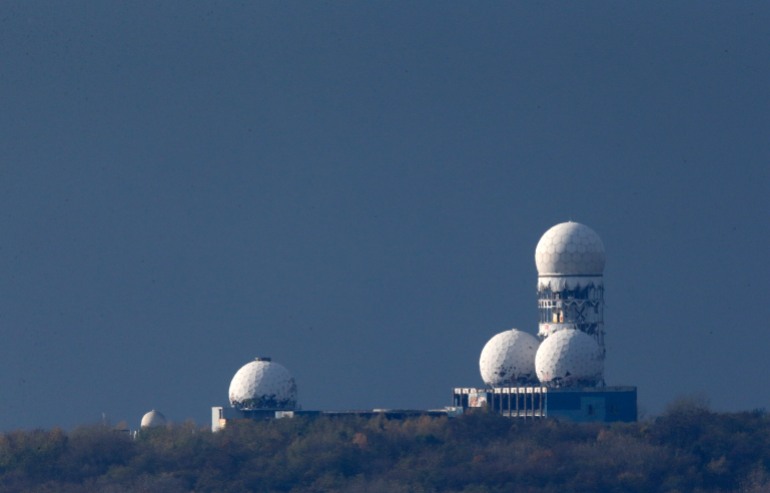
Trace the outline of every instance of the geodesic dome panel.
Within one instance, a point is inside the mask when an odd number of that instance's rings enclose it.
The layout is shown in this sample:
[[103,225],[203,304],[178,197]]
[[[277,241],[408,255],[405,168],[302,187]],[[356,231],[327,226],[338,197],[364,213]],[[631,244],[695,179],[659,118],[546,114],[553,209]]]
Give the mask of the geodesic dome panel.
[[602,381],[603,375],[603,356],[599,345],[593,337],[581,331],[573,329],[568,329],[555,332],[548,336],[540,345],[535,358],[535,365],[537,376],[542,384],[554,387],[593,386]]
[[500,387],[531,382],[535,380],[535,355],[540,342],[535,337],[528,333],[516,329],[512,329],[497,334],[488,341],[482,350],[479,362],[481,377],[485,384],[495,387]]
[[297,397],[297,388],[294,378],[286,368],[279,364],[265,359],[258,359],[245,365],[238,370],[231,381],[229,389],[229,399],[231,406],[241,410],[275,409],[286,410],[295,409]]
[[535,260],[539,276],[601,276],[603,272],[605,263],[605,249],[601,239],[590,227],[574,222],[565,222],[552,227],[542,236],[537,245],[535,253]]

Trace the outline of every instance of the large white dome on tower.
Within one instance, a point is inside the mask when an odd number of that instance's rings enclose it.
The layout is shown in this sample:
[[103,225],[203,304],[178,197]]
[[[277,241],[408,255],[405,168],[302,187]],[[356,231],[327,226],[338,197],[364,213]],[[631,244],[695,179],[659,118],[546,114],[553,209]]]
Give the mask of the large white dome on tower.
[[230,384],[229,391],[229,401],[232,406],[241,410],[276,409],[290,410],[296,408],[297,388],[294,378],[286,368],[279,364],[272,361],[268,358],[257,358],[256,360],[246,364],[237,371]]
[[530,382],[535,379],[535,356],[540,342],[530,334],[516,329],[512,329],[497,334],[488,341],[482,350],[479,362],[480,371],[482,379],[487,385],[498,387]]
[[602,380],[603,368],[603,359],[600,347],[594,338],[583,332],[573,329],[566,329],[551,334],[541,343],[535,358],[535,365],[537,376],[542,384],[557,387],[584,386],[594,386]]
[[595,231],[581,223],[571,222],[566,222],[555,225],[542,236],[537,245],[535,255],[536,264],[539,276],[601,276],[603,272],[605,263],[605,249],[602,241]]

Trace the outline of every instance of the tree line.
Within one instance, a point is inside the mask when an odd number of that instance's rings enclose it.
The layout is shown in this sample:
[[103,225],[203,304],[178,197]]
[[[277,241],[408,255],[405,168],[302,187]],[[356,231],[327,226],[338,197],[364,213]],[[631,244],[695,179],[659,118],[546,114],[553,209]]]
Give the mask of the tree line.
[[276,420],[238,422],[215,434],[189,423],[142,430],[135,437],[102,425],[85,426],[66,432],[60,429],[8,432],[0,435],[0,491],[9,492],[315,492],[463,492],[470,493],[517,492],[770,492],[770,419],[765,412],[716,413],[697,403],[679,402],[655,419],[625,424],[578,424],[549,420],[510,419],[486,412],[469,413],[455,418],[425,416],[399,420],[376,417],[299,417]]

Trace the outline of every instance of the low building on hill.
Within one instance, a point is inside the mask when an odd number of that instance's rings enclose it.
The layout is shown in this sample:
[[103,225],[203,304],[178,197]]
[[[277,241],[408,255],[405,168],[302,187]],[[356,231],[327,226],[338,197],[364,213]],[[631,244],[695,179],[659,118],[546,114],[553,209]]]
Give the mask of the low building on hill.
[[632,422],[637,420],[637,388],[628,386],[624,387],[549,388],[542,386],[525,386],[521,387],[477,388],[455,388],[453,392],[453,405],[460,409],[486,409],[513,418],[551,418],[562,419],[578,422]]

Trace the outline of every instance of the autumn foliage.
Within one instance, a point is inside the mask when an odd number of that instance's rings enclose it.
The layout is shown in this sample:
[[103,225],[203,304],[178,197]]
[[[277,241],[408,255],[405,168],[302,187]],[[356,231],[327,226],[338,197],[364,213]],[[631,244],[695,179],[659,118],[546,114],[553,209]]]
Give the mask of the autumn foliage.
[[366,492],[615,492],[757,492],[770,490],[770,418],[763,411],[725,414],[711,412],[705,407],[686,403],[671,407],[659,418],[632,424],[576,424],[545,420],[513,420],[486,413],[475,413],[456,418],[419,417],[401,420],[347,416],[303,418],[238,423],[216,434],[189,424],[146,430],[134,436],[102,425],[82,427],[67,433],[61,429],[10,432],[0,435],[0,491],[9,492]]

